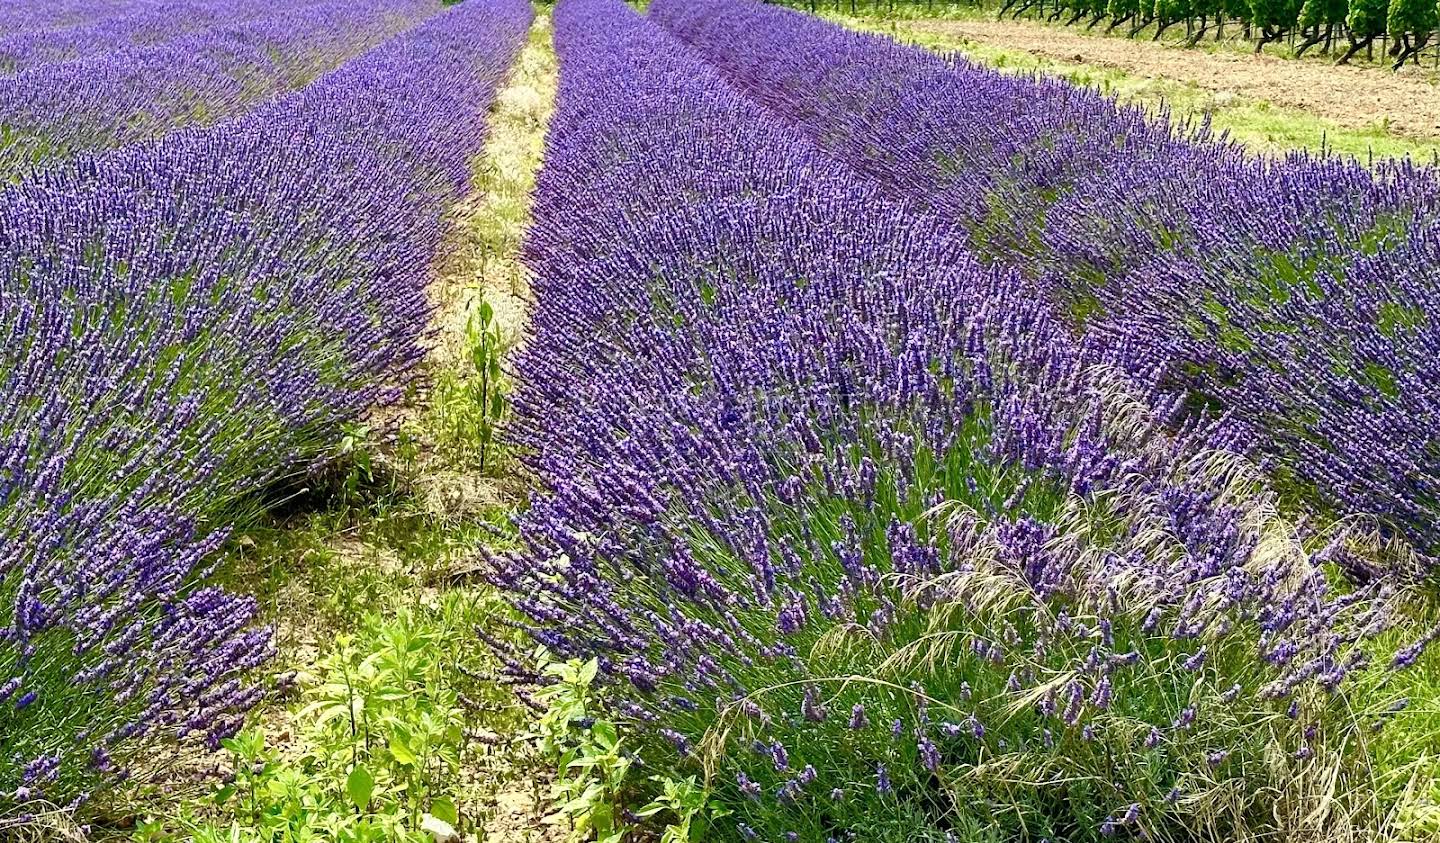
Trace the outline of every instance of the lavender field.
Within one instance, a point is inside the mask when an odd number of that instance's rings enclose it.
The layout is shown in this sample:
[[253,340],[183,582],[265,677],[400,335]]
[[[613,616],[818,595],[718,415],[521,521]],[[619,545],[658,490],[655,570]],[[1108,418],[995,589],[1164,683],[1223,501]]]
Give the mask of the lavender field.
[[267,0],[36,0],[0,11],[0,839],[279,843],[397,841],[905,841],[1426,841],[1440,833],[1440,212],[1440,170],[1412,161],[1253,153],[1199,122],[1169,120],[1055,78],[1008,74],[757,0]]

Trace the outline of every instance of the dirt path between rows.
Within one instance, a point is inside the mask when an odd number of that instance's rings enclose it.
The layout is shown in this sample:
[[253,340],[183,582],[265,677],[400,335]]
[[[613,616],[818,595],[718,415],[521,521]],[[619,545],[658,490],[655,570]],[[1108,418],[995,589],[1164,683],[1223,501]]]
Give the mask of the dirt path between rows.
[[1365,129],[1383,125],[1394,134],[1420,140],[1440,140],[1440,86],[1429,72],[1408,68],[1397,73],[1377,68],[1331,65],[1321,61],[1297,60],[1235,52],[1211,52],[1130,39],[1090,35],[1029,21],[969,21],[919,20],[900,25],[914,32],[968,39],[985,44],[1013,48],[1052,60],[1084,63],[1115,68],[1133,74],[1188,82],[1218,94],[1230,94],[1299,109],[1352,129]]

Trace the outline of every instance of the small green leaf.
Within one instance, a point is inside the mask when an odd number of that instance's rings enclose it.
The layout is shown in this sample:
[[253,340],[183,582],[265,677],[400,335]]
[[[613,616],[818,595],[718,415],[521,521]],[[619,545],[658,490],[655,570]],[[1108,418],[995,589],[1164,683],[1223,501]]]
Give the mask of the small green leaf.
[[364,811],[369,804],[373,793],[375,781],[364,764],[357,764],[347,777],[346,786],[347,792],[352,802],[358,810]]
[[431,800],[430,813],[437,818],[453,826],[459,825],[459,815],[458,808],[452,799],[440,797]]
[[595,722],[592,728],[592,733],[597,743],[606,750],[612,750],[617,746],[619,741],[617,730],[613,722],[601,720]]
[[392,755],[399,764],[407,766],[413,766],[417,760],[409,744],[409,736],[404,730],[397,727],[389,739],[388,746]]

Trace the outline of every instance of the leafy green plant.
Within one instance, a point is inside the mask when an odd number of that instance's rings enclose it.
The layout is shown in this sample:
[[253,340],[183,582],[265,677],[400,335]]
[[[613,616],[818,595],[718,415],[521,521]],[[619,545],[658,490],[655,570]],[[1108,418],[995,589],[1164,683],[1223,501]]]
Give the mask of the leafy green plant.
[[591,685],[598,672],[598,661],[551,662],[543,649],[539,655],[544,674],[556,681],[539,692],[536,697],[547,705],[539,722],[537,735],[542,753],[557,760],[557,773],[550,795],[560,813],[571,820],[576,839],[584,839],[592,832],[597,843],[620,843],[625,835],[620,809],[621,793],[632,762],[622,750],[619,733],[613,722],[592,717]]
[[432,426],[439,444],[457,457],[474,462],[483,474],[495,471],[500,455],[497,438],[510,408],[507,396],[509,383],[504,371],[505,358],[515,342],[505,332],[496,317],[494,305],[481,297],[465,324],[465,365],[439,373],[432,396]]
[[133,838],[138,841],[189,840],[234,843],[306,843],[315,839],[342,843],[419,842],[452,837],[464,826],[455,791],[465,745],[463,712],[442,657],[455,642],[442,625],[428,624],[404,609],[392,619],[366,618],[360,636],[339,635],[334,652],[320,660],[313,675],[303,676],[306,704],[294,715],[297,722],[308,726],[297,758],[272,746],[259,728],[243,732],[221,744],[230,752],[234,776],[217,790],[209,806],[186,806],[173,822],[141,824]]
[[345,500],[355,500],[361,489],[372,484],[375,477],[373,453],[370,447],[370,428],[366,425],[358,423],[350,423],[342,427],[342,433],[338,449],[339,463],[345,467],[342,483],[342,490]]
[[508,412],[508,382],[504,372],[504,360],[514,341],[505,334],[497,319],[493,305],[482,296],[466,322],[466,365],[461,373],[446,371],[437,379],[434,404],[437,431],[443,444],[461,456],[475,460],[481,473],[494,470],[498,455],[497,435]]
[[482,297],[476,313],[472,313],[467,325],[467,340],[473,372],[470,381],[473,405],[479,409],[478,418],[479,466],[482,473],[486,468],[487,458],[494,447],[495,433],[504,416],[507,404],[504,392],[502,361],[507,344],[495,319],[492,305]]
[[314,717],[330,767],[349,764],[352,771],[364,770],[351,794],[389,792],[412,827],[419,824],[426,809],[443,819],[455,817],[454,802],[438,794],[459,768],[463,718],[456,693],[443,679],[436,636],[404,611],[394,621],[375,627],[378,637],[371,648],[357,648],[351,636],[341,636],[337,651],[319,664],[325,678],[312,692],[313,702],[299,713],[303,723]]
[[707,839],[705,835],[712,821],[732,814],[721,803],[711,800],[709,790],[699,783],[694,775],[681,780],[660,776],[652,776],[651,780],[661,788],[661,792],[647,805],[635,813],[637,817],[645,818],[660,815],[667,812],[676,819],[662,831],[660,843],[685,843]]
[[[626,747],[615,721],[595,717],[592,685],[598,672],[598,660],[553,662],[543,647],[536,652],[542,674],[555,680],[536,695],[546,706],[534,735],[542,752],[557,762],[557,774],[550,793],[559,813],[571,820],[575,839],[593,839],[599,843],[621,843],[630,829],[624,825],[622,807],[640,786],[627,778],[637,759]],[[694,775],[680,780],[658,775],[649,777],[658,793],[633,815],[639,818],[661,817],[671,821],[661,830],[660,843],[682,843],[703,840],[711,822],[731,812],[710,798],[710,792]]]

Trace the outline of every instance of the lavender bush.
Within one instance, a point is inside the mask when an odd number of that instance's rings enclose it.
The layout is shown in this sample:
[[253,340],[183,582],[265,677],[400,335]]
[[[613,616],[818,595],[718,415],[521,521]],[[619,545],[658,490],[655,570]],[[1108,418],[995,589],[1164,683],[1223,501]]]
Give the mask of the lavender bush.
[[[158,43],[126,46],[85,59],[42,65],[0,80],[0,183],[18,180],[53,162],[154,138],[181,126],[211,123],[238,116],[261,102],[306,83],[318,75],[440,11],[438,0],[331,0],[324,2],[284,6],[263,17]],[[122,17],[101,24],[107,32],[124,23]]]
[[272,14],[303,5],[312,0],[293,0],[277,3],[260,0],[229,0],[223,4],[202,0],[169,0],[162,2],[147,0],[114,3],[116,14],[101,20],[75,25],[40,28],[0,35],[0,74],[13,74],[51,63],[81,59],[125,48],[160,44],[172,39],[247,22],[268,13]]
[[1173,387],[1197,408],[1224,411],[1245,434],[1245,446],[1270,466],[1286,494],[1328,515],[1373,516],[1428,555],[1440,551],[1440,378],[1435,351],[1440,342],[1440,179],[1408,162],[1379,164],[1372,172],[1353,161],[1296,154],[1276,159],[1253,158],[1199,126],[1176,126],[1059,80],[1010,76],[748,0],[655,0],[651,14],[714,62],[735,83],[858,170],[963,226],[976,253],[1018,268],[1045,287],[1054,301],[1145,370],[1162,365]]
[[171,759],[157,748],[174,738],[216,741],[232,733],[259,693],[246,674],[270,652],[269,632],[255,627],[255,603],[206,584],[225,525],[261,485],[323,456],[339,425],[395,394],[422,353],[419,340],[428,318],[424,289],[438,244],[442,208],[467,186],[467,159],[483,140],[486,113],[499,80],[523,42],[532,11],[523,0],[464,4],[331,73],[304,90],[208,130],[181,130],[158,142],[51,169],[0,194],[0,577],[0,816],[45,804],[74,807],[96,788]]
[[[538,285],[533,337],[519,359],[513,436],[547,487],[520,522],[524,551],[490,559],[492,581],[509,593],[528,633],[560,658],[598,659],[604,694],[635,735],[650,739],[643,762],[674,776],[702,771],[735,820],[718,839],[878,841],[1056,839],[1317,839],[1336,828],[1362,835],[1384,824],[1384,807],[1343,795],[1316,807],[1330,782],[1364,783],[1375,761],[1361,738],[1405,703],[1374,686],[1422,657],[1423,644],[1398,649],[1409,594],[1390,576],[1357,587],[1335,585],[1334,566],[1370,552],[1363,532],[1336,528],[1314,545],[1300,543],[1252,468],[1211,427],[1171,435],[1183,409],[1138,374],[1115,370],[1104,346],[1077,341],[1023,276],[976,262],[960,245],[964,233],[856,174],[734,90],[697,56],[616,0],[566,0],[554,18],[562,78],[526,252]],[[494,639],[521,680],[530,666]]]
[[79,26],[100,22],[112,16],[130,11],[130,6],[107,0],[56,0],[48,3],[21,3],[9,4],[0,9],[0,34],[6,35],[46,29]]

